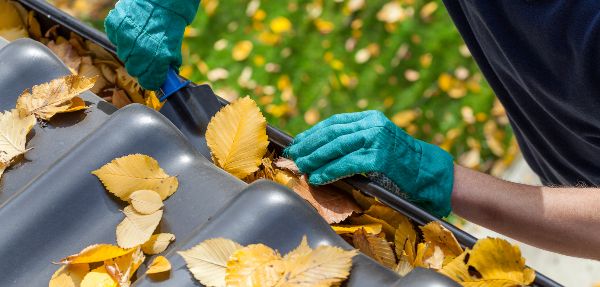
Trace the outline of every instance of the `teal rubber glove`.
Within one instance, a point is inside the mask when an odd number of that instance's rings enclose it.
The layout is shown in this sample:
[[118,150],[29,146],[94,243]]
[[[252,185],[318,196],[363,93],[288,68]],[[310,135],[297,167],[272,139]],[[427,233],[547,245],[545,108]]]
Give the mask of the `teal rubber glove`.
[[180,68],[181,62],[181,46],[185,27],[193,21],[200,2],[199,0],[120,0],[110,12],[105,21],[105,29],[110,41],[116,45],[118,57],[123,61],[129,74],[137,78],[142,87],[149,90],[157,90],[165,82],[168,67]]
[[447,216],[451,210],[451,195],[454,178],[453,172],[454,168],[453,159],[448,153],[438,147],[413,138],[385,117],[380,111],[367,111],[363,112],[335,115],[319,123],[310,129],[298,135],[284,153],[295,161],[300,171],[309,175],[310,184],[321,185],[356,174],[367,174],[372,178],[380,182],[391,181],[396,193],[419,205],[426,210],[439,217]]

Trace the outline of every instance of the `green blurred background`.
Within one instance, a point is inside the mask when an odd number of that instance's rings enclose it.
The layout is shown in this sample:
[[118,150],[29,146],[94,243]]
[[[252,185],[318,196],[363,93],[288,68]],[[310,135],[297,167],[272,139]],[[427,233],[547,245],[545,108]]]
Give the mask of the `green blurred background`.
[[[478,69],[440,0],[381,0],[275,1],[203,0],[194,23],[187,29],[182,49],[184,62],[180,73],[197,83],[209,83],[219,95],[228,99],[249,95],[258,102],[270,123],[292,134],[296,134],[333,114],[374,109],[382,111],[399,126],[416,137],[436,144],[451,152],[460,164],[499,176],[513,160],[518,151],[504,111]],[[115,2],[110,0],[54,0],[54,5],[102,30],[103,19]]]

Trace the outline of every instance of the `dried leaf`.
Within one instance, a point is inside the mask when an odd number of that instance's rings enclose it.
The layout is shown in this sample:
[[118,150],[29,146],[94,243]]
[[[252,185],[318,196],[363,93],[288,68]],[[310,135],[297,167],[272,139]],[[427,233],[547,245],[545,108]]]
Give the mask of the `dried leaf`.
[[352,234],[359,230],[359,229],[363,229],[368,233],[373,234],[377,234],[381,233],[382,229],[382,224],[376,223],[371,223],[373,224],[357,225],[333,225],[331,226],[334,231],[338,234]]
[[81,283],[80,287],[117,287],[118,283],[110,276],[104,266],[100,266],[86,274]]
[[77,52],[69,42],[65,42],[57,45],[55,41],[50,41],[45,45],[50,49],[51,49],[56,56],[74,73],[78,73],[81,62],[81,58]]
[[157,256],[150,264],[146,272],[146,274],[154,274],[166,272],[171,270],[171,265],[167,258],[163,256]]
[[149,240],[152,234],[158,225],[164,212],[160,210],[148,215],[141,214],[136,211],[129,204],[123,211],[126,217],[116,228],[116,235],[117,243],[120,247],[127,248],[131,248],[144,243]]
[[133,192],[129,197],[132,207],[138,212],[145,215],[151,214],[163,207],[163,203],[160,195],[156,192],[152,190],[139,190]]
[[445,256],[450,256],[453,258],[459,255],[464,251],[454,236],[453,233],[441,225],[440,222],[431,222],[426,225],[420,227],[423,234],[424,240],[425,242],[429,242],[441,248]]
[[168,246],[171,242],[175,240],[175,235],[170,233],[158,233],[160,234],[155,234],[150,237],[150,239],[141,246],[142,250],[145,254],[152,255],[160,253],[166,250]]
[[470,257],[468,261],[468,265],[475,268],[482,277],[479,281],[483,281],[483,284],[468,284],[468,286],[518,286],[531,284],[535,278],[535,273],[532,269],[525,267],[525,259],[521,257],[521,253],[518,246],[513,246],[505,240],[496,238],[486,238],[480,240],[474,245],[473,249],[470,253]]
[[144,261],[145,257],[140,248],[138,246],[134,251],[128,254],[109,260],[105,261],[104,265],[108,273],[121,287],[130,285],[130,280],[141,265]]
[[374,224],[374,223],[383,225],[382,226],[382,228],[387,240],[389,241],[393,241],[395,237],[395,228],[385,221],[381,219],[376,218],[366,214],[365,214],[355,217],[351,217],[350,220],[351,223],[357,225],[361,225]]
[[90,89],[93,93],[98,94],[107,86],[108,82],[102,75],[101,71],[97,66],[93,64],[90,57],[83,57],[81,61],[81,66],[80,64],[79,70],[76,70],[80,76],[91,78],[95,78],[96,80],[95,84]]
[[267,150],[268,143],[268,138],[266,134],[266,121],[260,112],[255,102],[248,97],[244,97],[235,101],[223,108],[213,117],[208,125],[206,133],[206,140],[217,165],[238,178],[242,179],[259,169],[261,161]]
[[311,204],[324,219],[329,223],[338,223],[346,219],[355,212],[360,212],[360,209],[350,196],[346,193],[329,186],[313,186],[308,183],[307,177],[303,175],[299,178],[293,178],[288,184],[289,187]]
[[161,111],[160,110],[164,104],[164,103],[159,100],[154,91],[146,91],[145,94],[145,105],[148,107],[153,109],[157,111]]
[[396,254],[399,256],[404,255],[408,257],[408,261],[412,263],[415,259],[416,253],[415,247],[417,242],[417,235],[413,225],[407,220],[399,225],[396,229],[394,238],[395,248]]
[[372,258],[381,264],[387,267],[392,269],[396,267],[396,259],[393,251],[389,243],[385,239],[372,234],[367,233],[364,229],[361,228],[353,234],[353,245],[362,252],[366,255]]
[[376,218],[378,218],[387,222],[394,228],[398,228],[398,226],[413,226],[409,219],[405,216],[396,211],[389,207],[382,205],[373,205],[364,213]]
[[274,163],[275,166],[280,169],[288,171],[296,175],[301,175],[299,169],[295,163],[295,162],[289,159],[283,157],[279,157]]
[[86,106],[85,102],[82,98],[78,97],[74,97],[70,102],[71,102],[69,108],[66,110],[58,112],[56,113],[67,113],[82,110],[84,110],[88,108],[88,106]]
[[13,41],[19,38],[24,38],[28,37],[28,33],[25,27],[25,19],[21,17],[19,12],[13,2],[5,0],[0,0],[0,36],[8,40],[9,41]]
[[122,89],[126,91],[127,95],[136,103],[144,104],[145,102],[142,93],[141,87],[137,81],[131,76],[127,72],[124,67],[119,67],[116,71],[116,78],[117,86]]
[[117,89],[113,89],[112,92],[112,103],[115,107],[119,109],[123,107],[132,103],[132,102],[123,90]]
[[26,143],[27,135],[36,123],[36,120],[34,116],[27,116],[22,118],[16,110],[11,110],[0,114],[0,166],[2,166],[2,170],[10,165],[14,158],[26,152]]
[[178,179],[174,176],[170,176],[161,168],[156,160],[149,156],[140,154],[133,154],[112,160],[111,162],[92,172],[95,175],[100,179],[109,192],[120,198],[121,200],[128,201],[131,193],[138,190],[152,190],[157,192],[163,200],[173,194],[177,190],[178,184]]
[[298,247],[286,254],[283,258],[284,260],[291,261],[296,260],[302,256],[309,254],[312,250],[308,244],[307,236],[303,236],[303,237]]
[[463,282],[472,281],[471,277],[468,270],[467,261],[469,260],[470,256],[469,250],[466,250],[460,255],[456,257],[451,261],[442,267],[442,268],[439,272],[449,277],[455,281],[460,283]]
[[227,286],[245,287],[274,286],[282,277],[285,271],[285,264],[281,261],[281,257],[278,252],[263,244],[253,244],[237,250],[232,254],[227,263],[225,281]]
[[79,287],[84,277],[89,271],[89,264],[72,264],[70,265],[63,265],[54,273],[49,282],[49,287]]
[[364,194],[360,191],[356,190],[352,190],[352,195],[354,199],[363,210],[368,210],[372,205],[377,204],[377,200],[374,198]]
[[399,261],[394,270],[397,273],[401,276],[405,276],[415,268],[412,265],[412,261],[404,254],[399,256]]
[[[347,251],[337,247],[329,246],[320,246],[309,252],[305,250],[301,252],[294,252],[294,256],[286,255],[285,264],[286,268],[286,272],[278,286],[292,287],[335,286],[345,280],[349,275],[352,264],[352,258],[357,254],[356,250]],[[302,248],[306,250],[307,246]]]
[[243,248],[242,246],[235,242],[228,239],[220,238],[206,240],[190,249],[185,251],[178,252],[185,260],[190,271],[199,282],[209,287],[225,287],[225,281],[227,262],[232,254],[237,250]]
[[30,91],[26,90],[18,97],[16,106],[22,118],[23,117],[33,114],[37,117],[44,120],[48,120],[57,113],[67,110],[71,107],[72,99],[85,91],[89,90],[95,84],[96,78],[88,78],[77,75],[69,75],[64,77],[56,79],[46,83],[34,86]]
[[433,250],[432,254],[428,257],[423,259],[423,264],[429,268],[438,270],[441,269],[445,259],[445,255],[441,248],[437,245],[433,245]]
[[108,244],[95,244],[85,248],[77,254],[71,255],[59,261],[60,264],[73,264],[90,263],[101,262],[128,254],[134,251],[134,249],[124,249],[117,246],[112,245]]

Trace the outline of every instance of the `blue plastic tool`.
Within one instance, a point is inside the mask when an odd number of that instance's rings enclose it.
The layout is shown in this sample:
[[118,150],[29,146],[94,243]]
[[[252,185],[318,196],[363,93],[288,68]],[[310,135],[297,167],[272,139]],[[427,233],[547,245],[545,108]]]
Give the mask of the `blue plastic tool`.
[[188,85],[192,81],[186,80],[178,76],[178,71],[171,67],[168,71],[166,80],[160,88],[159,93],[159,99],[161,102],[166,100],[170,96]]

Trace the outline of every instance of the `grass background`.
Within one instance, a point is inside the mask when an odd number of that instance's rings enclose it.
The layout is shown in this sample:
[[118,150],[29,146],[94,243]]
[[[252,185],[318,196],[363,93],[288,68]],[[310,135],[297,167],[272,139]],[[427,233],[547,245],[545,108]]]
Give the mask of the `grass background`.
[[[504,111],[478,69],[440,0],[345,0],[277,1],[203,0],[195,20],[187,29],[182,49],[184,62],[180,73],[197,83],[209,83],[218,94],[229,99],[248,95],[258,102],[270,123],[292,134],[296,134],[333,114],[374,109],[382,111],[395,123],[417,138],[439,145],[453,154],[462,165],[498,175],[508,166],[518,151]],[[106,0],[54,0],[56,5],[100,29],[104,18],[114,1]]]

